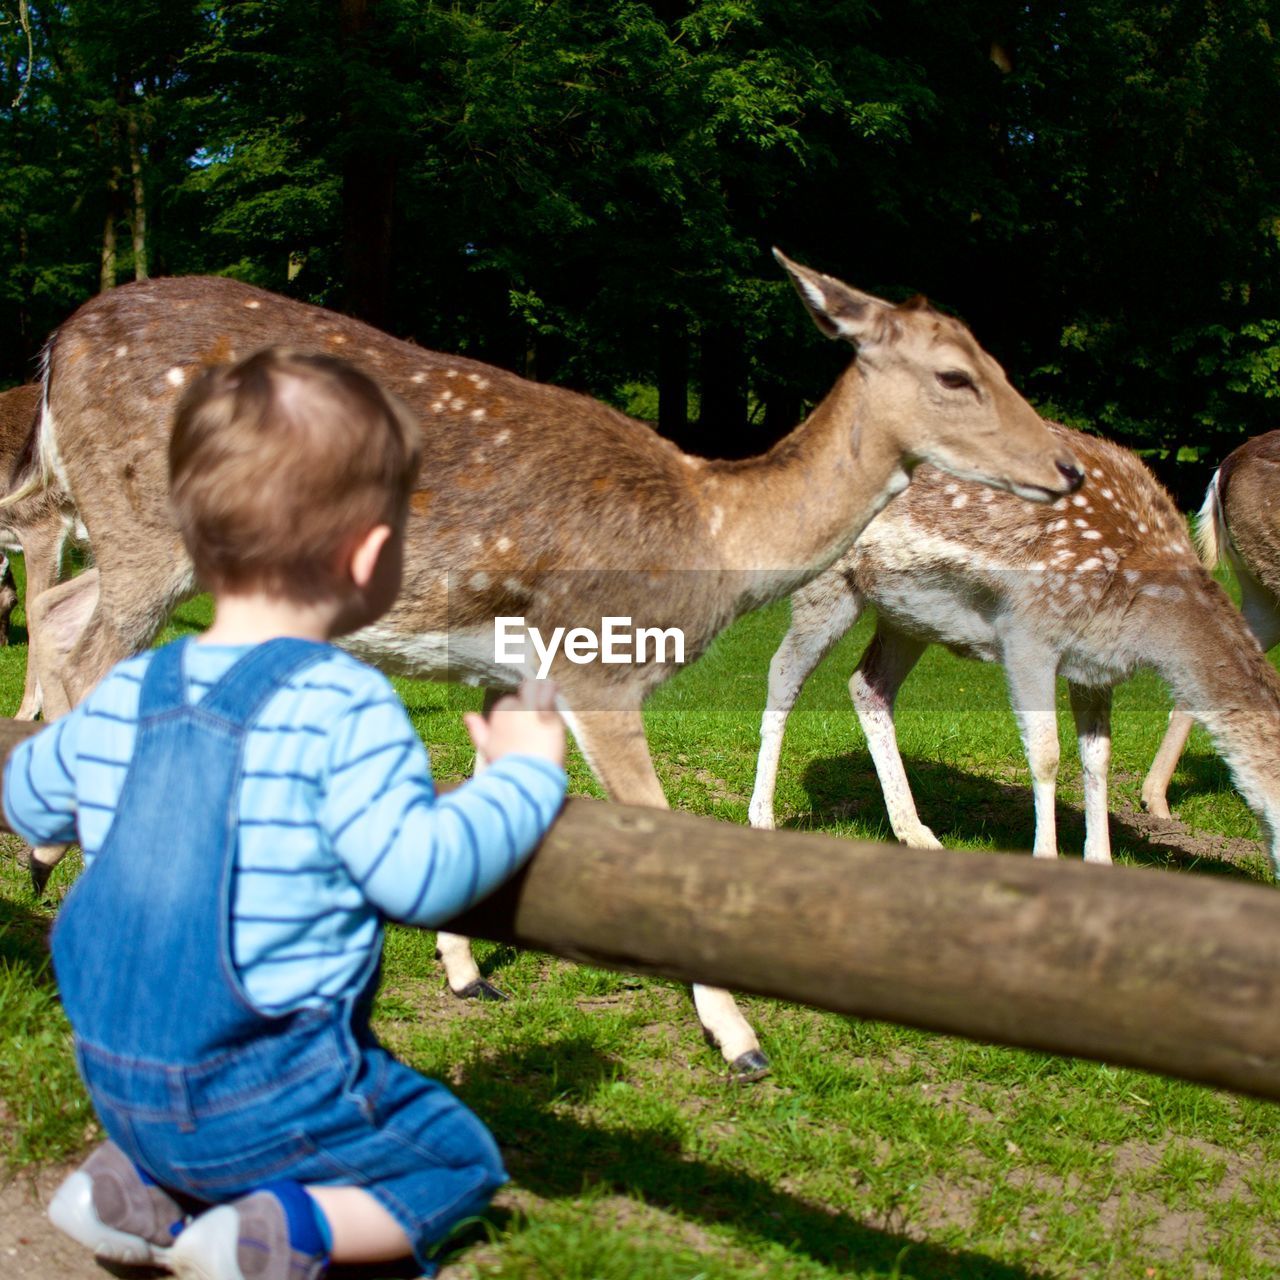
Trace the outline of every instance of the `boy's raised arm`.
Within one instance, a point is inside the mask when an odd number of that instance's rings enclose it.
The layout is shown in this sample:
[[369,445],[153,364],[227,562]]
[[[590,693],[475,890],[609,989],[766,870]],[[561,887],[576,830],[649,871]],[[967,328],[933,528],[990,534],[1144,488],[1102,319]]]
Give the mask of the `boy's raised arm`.
[[427,927],[441,923],[478,901],[514,872],[530,854],[560,810],[566,790],[566,775],[557,762],[532,754],[506,754],[480,775],[443,797],[436,795],[425,750],[395,695],[347,714],[337,736],[322,811],[332,844],[365,897],[391,918]]
[[74,771],[76,756],[75,742],[83,717],[72,711],[16,747],[10,755],[4,771],[3,796],[5,815],[11,828],[31,845],[72,843],[77,839]]

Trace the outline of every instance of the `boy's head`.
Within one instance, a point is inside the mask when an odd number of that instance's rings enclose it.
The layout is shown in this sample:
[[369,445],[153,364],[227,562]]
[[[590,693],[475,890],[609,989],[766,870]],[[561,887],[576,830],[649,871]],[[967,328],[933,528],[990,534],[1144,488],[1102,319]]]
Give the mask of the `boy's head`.
[[235,364],[210,369],[192,384],[178,406],[170,448],[170,499],[185,544],[203,584],[216,593],[258,590],[304,604],[340,595],[349,589],[346,560],[360,539],[379,524],[400,530],[421,457],[418,422],[402,403],[353,366],[331,357],[269,347]]

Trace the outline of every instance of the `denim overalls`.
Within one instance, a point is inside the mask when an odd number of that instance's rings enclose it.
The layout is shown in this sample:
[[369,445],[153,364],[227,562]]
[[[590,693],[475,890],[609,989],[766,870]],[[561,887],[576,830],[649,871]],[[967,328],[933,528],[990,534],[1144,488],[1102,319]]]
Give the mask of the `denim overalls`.
[[141,686],[137,740],[112,826],[97,858],[70,891],[53,931],[52,950],[59,987],[75,1036],[78,1065],[106,1133],[160,1184],[204,1202],[226,1202],[272,1180],[363,1186],[401,1223],[428,1275],[435,1272],[428,1255],[455,1223],[479,1211],[506,1177],[494,1140],[480,1121],[443,1087],[395,1061],[374,1040],[366,1018],[377,984],[380,941],[358,993],[343,1001],[270,1018],[253,1009],[231,962],[230,917],[244,739],[258,712],[290,676],[329,653],[327,645],[277,639],[254,647],[193,707],[186,702],[182,640],[156,650]]

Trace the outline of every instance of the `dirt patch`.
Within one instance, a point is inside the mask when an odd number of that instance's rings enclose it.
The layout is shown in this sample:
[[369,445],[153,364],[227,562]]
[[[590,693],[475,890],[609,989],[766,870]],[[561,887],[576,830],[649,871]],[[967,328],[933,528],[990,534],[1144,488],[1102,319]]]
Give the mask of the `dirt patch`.
[[1114,784],[1122,780],[1118,775],[1113,781],[1111,800],[1111,821],[1128,829],[1128,833],[1179,862],[1209,861],[1244,867],[1257,864],[1261,848],[1257,840],[1203,832],[1194,832],[1176,819],[1162,819],[1148,813],[1117,792]]
[[[126,1277],[130,1280],[147,1280],[167,1273],[147,1268],[113,1268],[97,1262],[85,1249],[56,1230],[46,1217],[46,1208],[61,1180],[75,1165],[26,1170],[0,1183],[0,1275],[6,1280],[105,1280],[109,1277]],[[406,1280],[419,1274],[411,1264],[398,1268],[336,1268],[330,1271],[331,1280]],[[438,1280],[470,1280],[484,1250],[484,1245],[459,1253],[458,1260],[440,1271]],[[503,1192],[495,1199],[495,1206],[509,1211],[517,1208],[518,1194]]]
[[975,1124],[994,1124],[999,1122],[995,1111],[980,1102],[974,1100],[974,1095],[979,1091],[975,1084],[966,1080],[951,1080],[939,1084],[927,1080],[920,1085],[919,1089],[934,1105],[962,1114]]
[[45,1209],[55,1189],[68,1171],[67,1167],[53,1167],[20,1173],[0,1184],[0,1273],[10,1280],[102,1280],[107,1273],[79,1246],[56,1231],[45,1216]]
[[735,789],[725,780],[704,767],[694,765],[688,755],[682,753],[671,757],[665,757],[661,763],[662,768],[680,783],[696,782],[703,791],[708,801],[716,805],[732,803],[746,805],[748,797]]

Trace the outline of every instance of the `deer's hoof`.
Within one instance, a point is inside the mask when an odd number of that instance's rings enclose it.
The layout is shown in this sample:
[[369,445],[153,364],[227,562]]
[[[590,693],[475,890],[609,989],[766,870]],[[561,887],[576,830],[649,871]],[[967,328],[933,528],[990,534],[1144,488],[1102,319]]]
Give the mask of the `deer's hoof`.
[[480,978],[453,992],[457,998],[465,1000],[478,1000],[484,1002],[505,1002],[511,999],[508,995],[484,979]]
[[924,849],[941,849],[945,847],[929,827],[923,825],[903,836],[903,841],[908,847]]
[[770,1073],[770,1064],[766,1055],[760,1049],[752,1049],[742,1054],[730,1064],[730,1080],[736,1084],[744,1084],[753,1083],[762,1079]]
[[45,863],[32,856],[29,861],[28,869],[33,892],[37,898],[43,898],[54,867]]
[[1166,801],[1163,797],[1153,797],[1149,798],[1143,797],[1142,806],[1150,816],[1156,819],[1168,822],[1173,821],[1173,816]]

